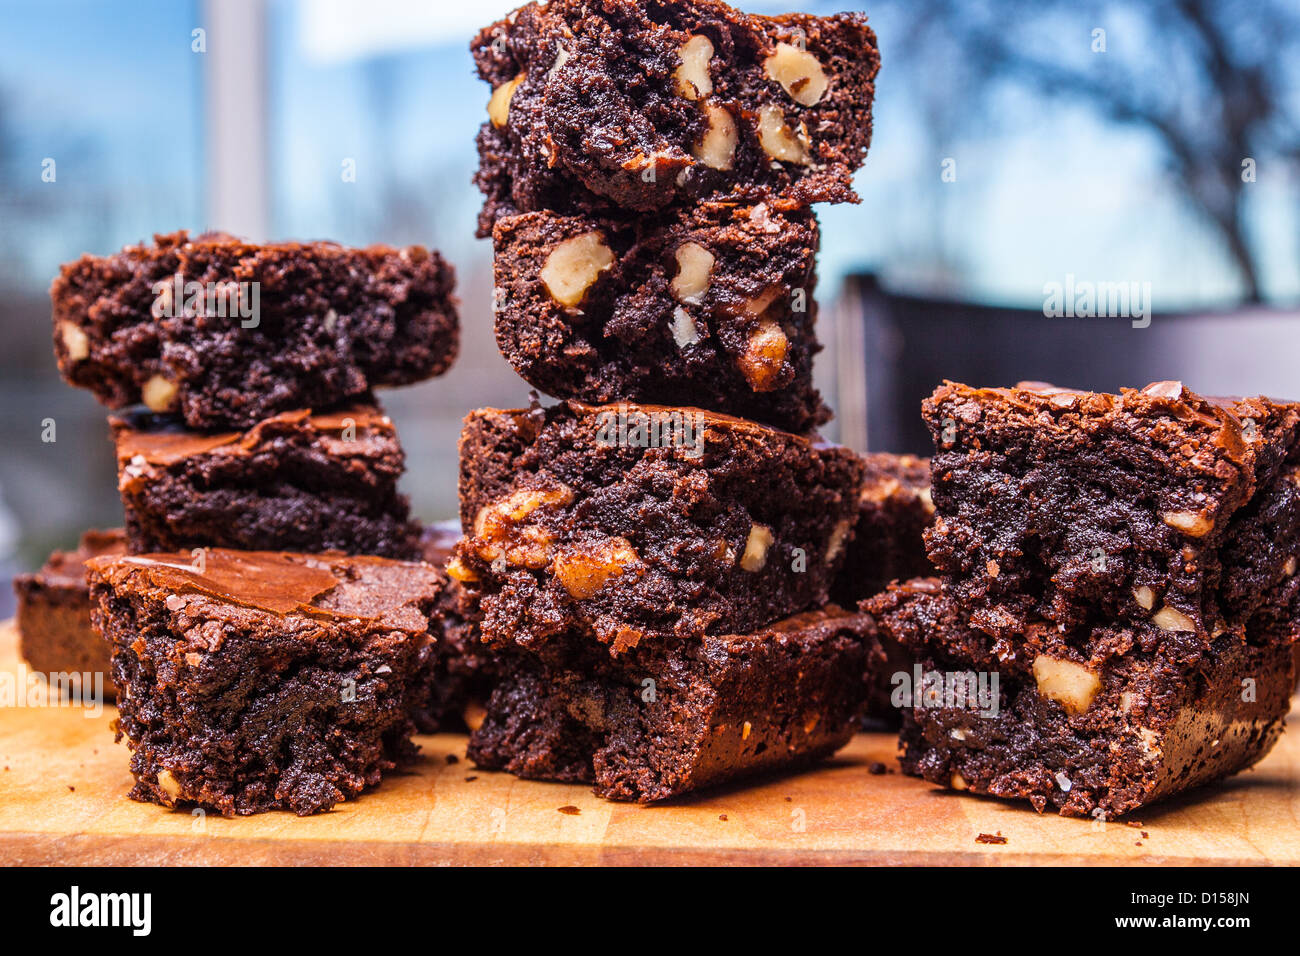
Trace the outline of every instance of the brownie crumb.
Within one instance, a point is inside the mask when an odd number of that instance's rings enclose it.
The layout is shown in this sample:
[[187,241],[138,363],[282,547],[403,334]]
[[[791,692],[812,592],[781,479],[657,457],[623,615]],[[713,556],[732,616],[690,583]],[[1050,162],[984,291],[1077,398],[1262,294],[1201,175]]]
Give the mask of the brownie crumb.
[[465,782],[472,782],[478,779],[478,775],[470,775],[465,777]]
[[977,844],[998,845],[1005,845],[1009,841],[999,832],[995,834],[979,833],[975,841]]
[[558,808],[558,812],[567,815],[579,815],[581,811],[578,807],[571,805],[568,805]]
[[877,761],[871,763],[868,769],[870,774],[875,775],[884,775],[887,771],[887,766],[882,762]]
[[457,755],[453,754],[447,754],[445,758],[445,762],[449,765],[453,765],[458,763],[459,759]]
[[726,814],[720,814],[718,819],[723,822],[727,822],[728,818]]

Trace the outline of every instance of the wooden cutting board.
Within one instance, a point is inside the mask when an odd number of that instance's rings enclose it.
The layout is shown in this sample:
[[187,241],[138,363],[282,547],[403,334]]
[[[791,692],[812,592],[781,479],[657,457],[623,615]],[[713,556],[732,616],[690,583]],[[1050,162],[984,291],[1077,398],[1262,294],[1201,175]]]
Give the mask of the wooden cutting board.
[[[768,864],[1299,864],[1300,860],[1300,736],[1290,732],[1255,770],[1133,817],[1141,826],[1076,820],[1037,814],[1024,805],[942,791],[899,773],[891,734],[861,734],[835,760],[809,773],[708,793],[670,805],[646,807],[605,802],[579,786],[522,781],[505,774],[477,771],[465,757],[464,735],[422,736],[423,759],[409,772],[387,778],[381,787],[327,813],[303,819],[281,812],[231,819],[129,801],[126,749],[112,741],[110,706],[94,717],[81,707],[0,707],[0,862],[11,864]],[[12,681],[20,669],[13,627],[0,624],[0,679]],[[1006,844],[978,843],[979,834],[1002,835]],[[885,764],[886,773],[871,773],[873,763]]]

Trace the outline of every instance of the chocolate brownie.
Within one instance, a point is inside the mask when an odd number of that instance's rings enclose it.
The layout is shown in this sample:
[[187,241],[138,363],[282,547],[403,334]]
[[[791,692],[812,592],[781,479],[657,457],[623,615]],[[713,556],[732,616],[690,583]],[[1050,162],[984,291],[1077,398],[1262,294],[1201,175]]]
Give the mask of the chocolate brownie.
[[946,382],[924,404],[924,417],[935,439],[932,498],[938,513],[926,536],[930,556],[977,627],[995,635],[1021,633],[1034,617],[1074,630],[1121,622],[1195,633],[1207,640],[1223,629],[1245,623],[1296,570],[1300,520],[1300,405],[1261,398],[1207,400],[1173,381],[1115,395],[1081,392],[1034,384],[1005,388],[975,388]]
[[266,418],[247,430],[205,434],[188,431],[177,417],[140,413],[110,419],[117,450],[119,482],[130,552],[181,551],[210,546],[250,550],[339,551],[408,559],[418,556],[420,525],[410,519],[407,498],[396,490],[405,457],[392,421],[373,405],[354,405],[332,413],[288,412]]
[[850,178],[863,161],[871,136],[871,109],[879,60],[875,38],[863,14],[758,16],[744,14],[714,0],[555,0],[530,3],[481,31],[470,45],[480,76],[494,89],[478,139],[480,167],[474,180],[487,197],[479,222],[480,237],[490,235],[493,223],[504,215],[548,209],[566,213],[608,213],[615,207],[645,212],[729,192],[738,185],[766,187],[797,203],[857,201]]
[[112,409],[142,402],[155,412],[179,411],[188,426],[197,430],[244,429],[278,413],[307,408],[326,410],[366,396],[373,386],[412,384],[447,370],[457,354],[459,330],[452,269],[438,254],[419,247],[351,249],[325,242],[254,245],[217,232],[197,237],[179,231],[106,257],[87,256],[64,266],[52,286],[54,345],[61,373],[69,383],[89,389]]
[[831,418],[812,382],[813,355],[821,348],[815,339],[814,263],[818,242],[817,220],[809,210],[790,208],[761,193],[747,199],[707,202],[674,214],[629,222],[537,212],[502,219],[495,227],[496,337],[503,354],[524,380],[553,396],[597,403],[623,400],[693,405],[744,417],[803,433]]
[[447,570],[482,595],[483,636],[489,643],[537,646],[560,634],[592,634],[616,653],[649,639],[746,632],[823,603],[851,534],[863,465],[853,452],[739,419],[696,409],[627,404],[593,407],[570,402],[547,409],[504,411],[484,408],[468,415],[461,439],[460,506],[465,536]]
[[[478,601],[476,595],[464,588],[458,580],[450,579],[438,603],[441,620],[441,629],[429,659],[427,679],[428,699],[417,708],[415,719],[421,733],[471,730],[481,721],[483,710],[491,691],[494,675],[492,656],[480,641]],[[439,568],[444,568],[461,536],[459,521],[432,524],[425,528],[421,538],[423,560]]]
[[1229,629],[1206,642],[1190,632],[1166,630],[1154,625],[1120,623],[1069,637],[1049,622],[1035,622],[1017,640],[996,639],[970,626],[957,601],[932,578],[902,584],[864,603],[880,628],[917,655],[922,681],[898,685],[903,706],[903,771],[957,790],[1029,800],[1039,812],[1050,807],[1065,815],[1108,819],[1245,769],[1264,757],[1281,733],[1295,676],[1290,645],[1253,627]]
[[745,636],[711,636],[639,647],[617,659],[582,645],[553,654],[514,650],[502,655],[503,678],[492,694],[484,724],[470,737],[469,756],[482,768],[506,770],[524,778],[594,783],[596,794],[613,800],[657,801],[764,771],[787,771],[811,764],[843,746],[854,732],[865,686],[860,676],[880,657],[870,618],[832,608],[793,617]]
[[892,581],[924,576],[932,572],[922,534],[935,513],[930,494],[930,461],[926,458],[880,452],[863,454],[865,474],[858,502],[858,513],[852,540],[846,545],[844,562],[834,585],[833,599],[848,607],[884,589]]
[[105,698],[116,698],[117,690],[112,681],[109,648],[92,627],[90,594],[85,563],[92,557],[124,554],[127,548],[122,529],[104,531],[92,530],[83,533],[76,551],[54,551],[39,571],[14,577],[14,586],[18,601],[16,623],[20,638],[20,653],[33,670],[46,675],[68,675],[80,681],[101,681]]
[[413,755],[411,711],[420,692],[445,575],[429,565],[376,558],[211,549],[200,567],[189,563],[189,554],[164,554],[92,559],[89,563],[95,623],[112,646],[114,679],[125,691],[119,702],[118,739],[125,738],[131,753],[132,798],[168,806],[197,805],[231,816],[285,808],[302,815],[325,810],[379,783],[382,774]]

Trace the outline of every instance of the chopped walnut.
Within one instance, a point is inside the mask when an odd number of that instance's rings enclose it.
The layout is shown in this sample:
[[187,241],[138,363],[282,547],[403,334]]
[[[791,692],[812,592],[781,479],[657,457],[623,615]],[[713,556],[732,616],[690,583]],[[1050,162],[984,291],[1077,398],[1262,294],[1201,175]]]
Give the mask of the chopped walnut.
[[766,565],[768,550],[774,541],[774,537],[770,528],[762,524],[754,523],[751,527],[746,542],[745,548],[740,560],[740,567],[749,572],[758,572]]
[[176,384],[162,375],[155,374],[144,383],[141,389],[141,399],[150,410],[160,413],[170,411],[175,407],[179,390]]
[[581,600],[590,598],[600,591],[611,578],[620,576],[640,565],[640,558],[631,543],[624,537],[612,537],[593,544],[580,544],[570,545],[555,554],[553,570],[556,577],[572,597]]
[[763,392],[776,388],[789,348],[789,341],[779,323],[770,319],[763,319],[749,336],[745,351],[737,358],[737,363],[744,377],[754,391]]
[[1080,714],[1086,712],[1101,686],[1099,677],[1087,667],[1069,660],[1040,655],[1033,661],[1032,668],[1039,692],[1043,697],[1060,702],[1068,714]]
[[810,144],[806,128],[801,122],[797,131],[793,129],[787,124],[782,109],[774,104],[766,104],[759,110],[758,131],[759,142],[765,153],[774,160],[810,166],[812,160]]
[[675,71],[674,76],[677,90],[685,98],[693,101],[702,99],[713,93],[713,86],[709,70],[709,65],[714,53],[714,46],[707,36],[696,35],[689,38],[679,49],[680,64]]
[[1203,537],[1211,531],[1214,523],[1205,515],[1199,512],[1181,511],[1169,511],[1161,515],[1162,520],[1168,525],[1192,537]]
[[541,280],[552,298],[561,305],[571,307],[579,305],[598,276],[612,266],[614,258],[601,233],[594,230],[560,242],[550,253],[540,273]]
[[714,169],[723,171],[730,170],[734,163],[734,154],[738,141],[738,136],[734,119],[727,109],[712,103],[705,103],[703,108],[708,124],[708,128],[694,150],[694,156],[707,166]]
[[517,76],[494,89],[487,108],[489,118],[493,126],[497,128],[504,128],[508,122],[508,114],[510,103],[517,88],[526,79],[526,74],[521,72]]
[[711,272],[715,263],[715,257],[707,248],[697,242],[689,241],[679,246],[674,253],[677,266],[677,273],[670,284],[674,297],[686,304],[699,304],[709,287]]
[[570,504],[573,500],[573,491],[560,483],[551,486],[517,490],[502,500],[485,505],[479,512],[474,523],[475,549],[480,558],[489,562],[504,560],[505,564],[539,569],[549,564],[553,535],[538,524],[522,524],[523,520],[541,507]]
[[780,84],[793,100],[803,106],[814,106],[825,93],[829,84],[820,62],[811,52],[788,43],[778,43],[775,51],[764,60],[763,67],[766,75]]
[[60,335],[70,361],[76,362],[86,359],[89,355],[89,339],[85,332],[78,326],[70,321],[64,320],[60,325]]

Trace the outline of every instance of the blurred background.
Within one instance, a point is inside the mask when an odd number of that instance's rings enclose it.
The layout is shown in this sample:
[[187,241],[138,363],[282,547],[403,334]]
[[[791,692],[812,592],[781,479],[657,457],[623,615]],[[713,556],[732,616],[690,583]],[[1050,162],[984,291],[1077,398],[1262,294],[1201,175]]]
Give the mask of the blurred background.
[[[859,448],[925,452],[917,405],[942,377],[996,385],[1029,378],[1107,390],[1175,377],[1208,394],[1300,394],[1300,0],[863,0],[882,47],[873,147],[856,182],[863,204],[822,209],[820,383],[840,415],[827,434]],[[426,520],[453,515],[458,424],[470,407],[526,403],[527,389],[495,351],[490,322],[491,244],[473,239],[475,136],[489,92],[474,76],[467,46],[474,32],[516,5],[498,0],[26,0],[0,0],[0,494],[0,615],[12,610],[8,575],[38,565],[53,547],[71,547],[83,528],[121,523],[104,411],[89,395],[59,382],[50,344],[48,287],[60,264],[85,252],[105,254],[159,232],[219,228],[257,239],[332,239],[347,243],[423,244],[439,248],[458,269],[464,336],[463,355],[452,373],[423,385],[384,394],[408,453],[407,493]],[[1135,291],[1128,314],[1066,318],[1053,313],[1054,288]],[[835,12],[846,3],[746,0],[753,12]]]

